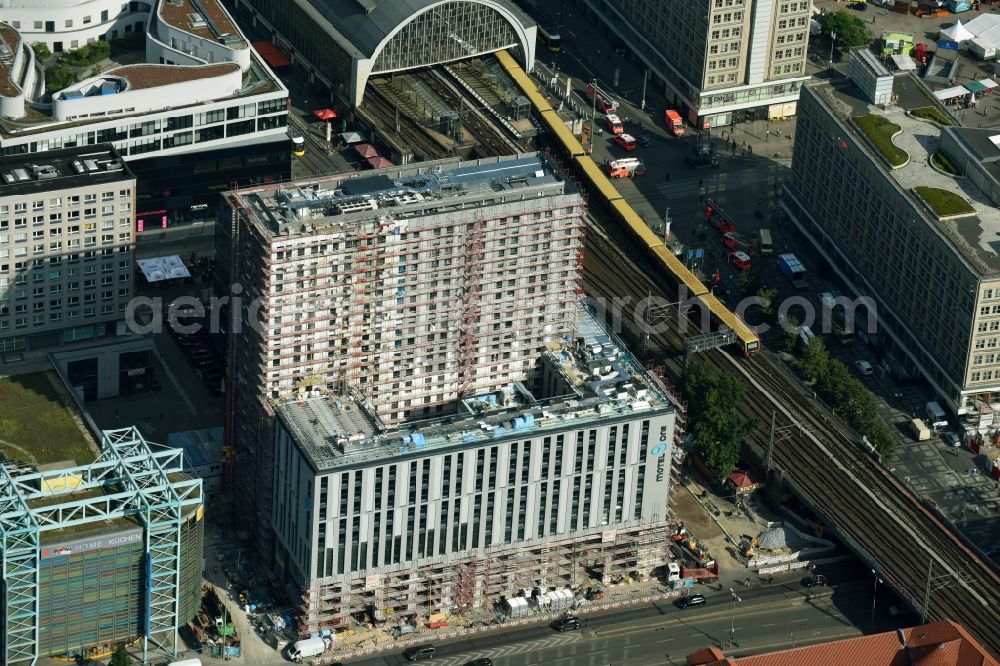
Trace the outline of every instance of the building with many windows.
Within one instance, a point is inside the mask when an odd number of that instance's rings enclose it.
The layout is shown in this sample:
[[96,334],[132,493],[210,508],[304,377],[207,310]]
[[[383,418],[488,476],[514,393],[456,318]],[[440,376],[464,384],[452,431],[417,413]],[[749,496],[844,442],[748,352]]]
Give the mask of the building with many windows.
[[[871,297],[878,313],[860,309],[858,317],[877,317],[877,333],[865,336],[893,365],[893,373],[922,375],[940,395],[942,404],[958,415],[977,412],[994,403],[1000,389],[1000,170],[1000,131],[961,127],[915,77],[904,75],[892,77],[886,106],[874,106],[869,95],[877,84],[870,76],[858,80],[870,89],[867,95],[850,79],[805,86],[796,130],[793,170],[782,204],[794,222],[855,296]],[[868,138],[878,133],[894,134],[891,147]],[[930,119],[948,119],[953,124],[943,127]]]
[[[139,239],[165,240],[175,228],[185,237],[191,236],[191,225],[203,224],[208,240],[221,202],[219,195],[235,183],[246,185],[290,178],[290,141],[287,134],[287,90],[261,59],[218,0],[165,0],[153,3],[100,0],[39,2],[12,0],[0,17],[0,61],[0,156],[29,155],[57,149],[112,143],[137,175],[137,231]],[[57,60],[100,40],[112,43],[111,65],[85,71],[74,84],[53,88]],[[57,56],[41,63],[31,44],[45,43]]]
[[178,633],[200,609],[203,568],[203,509],[202,481],[185,475],[181,450],[150,446],[133,427],[103,432],[98,460],[82,466],[51,465],[44,472],[6,459],[0,463],[0,549],[2,553],[4,602],[0,608],[0,663],[30,665],[47,657],[84,662],[108,655],[118,644],[141,644],[145,664],[158,651],[161,663],[182,649]]
[[100,145],[48,151],[44,154],[0,157],[0,350],[18,350],[56,346],[64,342],[125,334],[125,313],[132,294],[136,178],[112,145]]
[[585,0],[586,10],[626,44],[648,69],[653,81],[663,85],[668,100],[693,127],[701,129],[750,120],[788,117],[795,115],[800,86],[809,79],[805,71],[812,0],[697,0],[693,2],[662,2],[658,0],[631,0],[625,3],[606,0]]
[[544,155],[535,153],[463,162],[451,159],[359,173],[353,172],[277,186],[242,189],[225,195],[232,212],[232,224],[219,229],[216,276],[220,293],[233,297],[235,321],[231,322],[227,428],[237,453],[236,478],[245,477],[245,497],[259,509],[258,527],[267,529],[274,440],[269,428],[274,403],[293,393],[362,391],[381,420],[391,424],[453,412],[456,399],[519,381],[538,381],[537,358],[546,345],[571,333],[575,325],[583,244],[583,198],[573,183]]
[[456,415],[386,428],[363,401],[345,395],[285,401],[277,407],[274,476],[279,479],[273,507],[278,573],[303,588],[305,630],[348,625],[351,615],[363,612],[376,619],[405,618],[424,613],[461,613],[538,587],[533,603],[544,603],[542,593],[579,584],[598,571],[608,583],[616,576],[646,578],[666,561],[677,409],[664,388],[581,308],[575,334],[549,344],[541,359],[541,376],[536,394],[519,382],[462,399]]
[[528,72],[533,68],[536,28],[535,23],[508,0],[462,0],[441,2],[433,0],[237,0],[235,13],[270,32],[272,40],[294,55],[295,62],[324,84],[348,105],[360,106],[369,77],[471,58],[505,49],[512,49]]

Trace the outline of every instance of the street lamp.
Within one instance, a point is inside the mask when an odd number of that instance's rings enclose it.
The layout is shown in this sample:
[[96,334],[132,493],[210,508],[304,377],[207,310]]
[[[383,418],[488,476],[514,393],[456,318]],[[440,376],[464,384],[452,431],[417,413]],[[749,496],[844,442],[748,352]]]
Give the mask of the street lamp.
[[876,604],[877,590],[878,584],[882,582],[877,573],[874,569],[871,569],[871,573],[873,574],[874,578],[873,596],[872,603],[871,615],[870,624],[874,627],[874,619]]
[[835,32],[831,32],[831,48],[829,60],[829,68],[832,69],[832,66],[834,54],[835,40],[836,42],[837,35]]
[[729,589],[733,602],[730,633],[729,644],[729,648],[731,648],[735,645],[737,645],[735,641],[735,618],[736,606],[738,602],[742,602],[741,598],[734,592],[733,588],[729,588]]

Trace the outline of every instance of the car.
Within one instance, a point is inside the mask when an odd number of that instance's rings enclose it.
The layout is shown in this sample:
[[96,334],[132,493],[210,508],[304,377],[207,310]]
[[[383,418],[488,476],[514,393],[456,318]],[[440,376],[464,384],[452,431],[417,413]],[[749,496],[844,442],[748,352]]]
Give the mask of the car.
[[737,250],[729,253],[728,258],[731,265],[740,270],[748,270],[751,266],[751,259],[749,255],[742,251]]
[[414,646],[409,648],[403,652],[403,656],[409,661],[417,661],[434,658],[436,654],[436,648],[432,645],[424,645],[422,646]]
[[807,588],[822,587],[826,587],[828,584],[826,577],[820,574],[821,575],[814,575],[805,577],[802,581],[802,585]]
[[707,603],[707,598],[700,594],[688,595],[677,600],[676,604],[678,608],[685,609],[692,607],[701,606]]
[[854,10],[863,12],[867,10],[867,2],[853,2],[848,5],[849,8]]
[[655,140],[653,136],[647,133],[643,133],[636,138],[637,143],[642,147],[648,147],[652,145]]
[[962,444],[960,436],[958,434],[948,431],[950,432],[944,432],[942,436],[945,442],[948,446],[954,447],[958,447]]
[[483,657],[466,662],[464,666],[493,666],[493,663],[491,659],[486,657]]
[[854,364],[859,374],[863,376],[869,376],[874,373],[874,369],[872,365],[868,361],[862,360],[857,360]]
[[553,623],[552,628],[559,632],[562,632],[576,630],[581,630],[582,625],[579,619],[575,617],[569,617],[560,619]]

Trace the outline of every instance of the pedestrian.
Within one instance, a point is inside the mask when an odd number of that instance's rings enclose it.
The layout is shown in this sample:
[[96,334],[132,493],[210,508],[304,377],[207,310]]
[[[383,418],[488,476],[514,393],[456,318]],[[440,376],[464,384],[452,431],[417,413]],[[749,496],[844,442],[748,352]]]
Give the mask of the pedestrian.
[[665,181],[668,182],[670,181],[670,175],[668,171],[665,175]]
[[699,179],[699,188],[702,188],[703,186],[703,179]]
[[752,146],[751,144],[749,147],[748,145],[748,151],[751,156],[753,153]]
[[750,587],[750,579],[748,576],[745,581],[745,587],[748,588]]

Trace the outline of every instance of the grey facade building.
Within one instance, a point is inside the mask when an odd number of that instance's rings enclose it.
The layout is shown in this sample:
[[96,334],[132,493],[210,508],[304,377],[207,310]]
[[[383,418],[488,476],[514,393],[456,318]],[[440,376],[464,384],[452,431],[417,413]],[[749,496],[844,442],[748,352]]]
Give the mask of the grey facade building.
[[[912,75],[895,76],[891,106],[873,107],[849,79],[806,86],[800,105],[791,182],[787,185],[783,205],[794,222],[856,296],[872,297],[877,307],[878,333],[867,338],[905,373],[909,368],[926,378],[956,415],[984,411],[1000,390],[1000,245],[1000,205],[998,132],[953,126],[943,127],[911,115],[913,110],[928,107],[946,118],[948,114]],[[860,128],[875,116],[899,126],[892,143],[902,152],[890,158]],[[955,178],[933,165],[938,150],[964,175]],[[875,315],[862,310],[861,317]]]
[[277,407],[275,479],[281,479],[273,505],[279,568],[304,591],[304,623],[310,631],[345,624],[353,613],[367,611],[377,618],[404,618],[422,613],[461,612],[526,589],[572,587],[586,580],[584,569],[601,571],[607,581],[618,575],[645,578],[665,562],[677,410],[664,388],[582,310],[576,335],[549,346],[542,358],[543,374],[538,397],[520,383],[464,399],[456,415],[386,429],[360,402],[346,396],[287,401]]
[[663,86],[668,100],[689,123],[698,129],[725,125],[746,120],[794,116],[800,87],[808,79],[805,70],[812,0],[696,0],[692,2],[665,2],[661,0],[583,0],[587,10],[627,45],[649,70],[653,82]]
[[528,72],[533,68],[536,28],[534,22],[507,0],[462,0],[441,2],[433,0],[236,0],[236,13],[268,31],[279,46],[292,53],[296,62],[325,84],[341,99],[352,105],[361,104],[369,77],[475,57],[504,49],[513,49]]
[[47,151],[41,155],[0,156],[0,352],[57,346],[65,342],[125,334],[125,312],[132,294],[135,198],[135,177],[110,143],[90,146]]
[[274,402],[296,393],[358,391],[366,396],[379,418],[390,424],[453,412],[456,399],[519,381],[534,384],[538,379],[537,360],[545,345],[572,333],[575,324],[583,243],[583,200],[577,188],[541,153],[463,162],[451,160],[325,177],[313,181],[241,190],[226,195],[233,214],[231,226],[220,229],[217,275],[223,292],[240,294],[231,331],[228,431],[247,476],[245,497],[260,497],[258,526],[268,525],[273,439],[269,428]]

